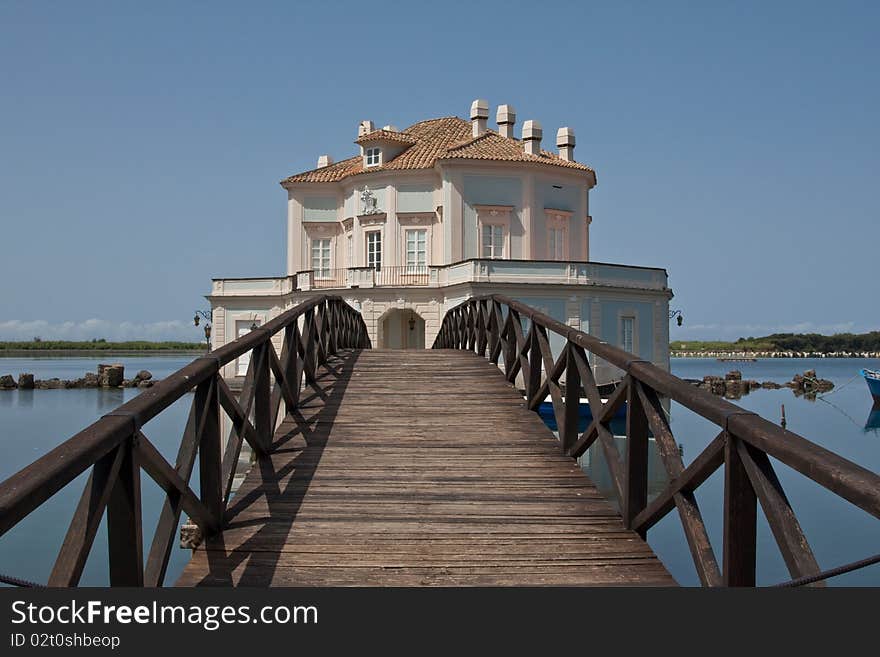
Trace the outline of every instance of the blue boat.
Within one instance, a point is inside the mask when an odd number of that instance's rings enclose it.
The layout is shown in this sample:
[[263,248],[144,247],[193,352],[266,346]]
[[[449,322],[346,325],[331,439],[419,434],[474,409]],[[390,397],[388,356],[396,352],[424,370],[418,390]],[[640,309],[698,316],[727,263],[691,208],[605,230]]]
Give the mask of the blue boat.
[[[553,431],[557,430],[556,418],[553,409],[551,396],[548,395],[538,408],[538,413],[546,425]],[[578,427],[579,431],[584,431],[593,418],[589,402],[586,398],[579,399],[579,416]],[[626,402],[623,402],[616,411],[613,420],[618,420],[625,419],[626,415]],[[601,402],[606,403],[607,399],[603,398]]]
[[862,369],[860,372],[865,379],[875,403],[880,404],[880,372],[866,369]]
[[880,404],[876,404],[872,409],[865,424],[864,431],[866,432],[871,431],[876,433],[880,431]]

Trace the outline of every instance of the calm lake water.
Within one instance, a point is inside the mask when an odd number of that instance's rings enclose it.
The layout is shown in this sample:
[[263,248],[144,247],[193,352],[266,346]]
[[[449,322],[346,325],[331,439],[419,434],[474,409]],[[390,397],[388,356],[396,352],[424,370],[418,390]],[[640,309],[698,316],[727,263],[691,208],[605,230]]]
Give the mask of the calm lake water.
[[[788,429],[874,472],[880,472],[880,416],[871,414],[872,401],[865,382],[858,374],[860,368],[880,369],[880,359],[764,359],[750,363],[725,363],[710,359],[682,359],[671,360],[672,372],[681,378],[701,379],[706,375],[722,375],[733,369],[741,370],[743,378],[783,383],[807,369],[815,369],[818,377],[833,381],[836,389],[813,401],[795,397],[791,390],[758,390],[733,402],[774,422],[779,422],[784,403]],[[821,568],[827,569],[880,553],[880,521],[775,460],[771,460]],[[699,585],[677,512],[673,511],[648,532],[648,542],[681,585]],[[670,425],[687,466],[720,431],[715,425],[673,402]],[[723,527],[723,467],[697,490],[697,498],[717,559],[720,565]],[[759,509],[757,581],[761,586],[790,579],[769,527]],[[880,564],[829,580],[829,585],[880,586]],[[584,460],[584,467],[604,493],[611,495],[611,486],[604,460],[593,446]],[[662,464],[652,444],[652,457],[649,463],[650,493],[658,494],[665,484]]]
[[[874,417],[874,429],[869,421],[872,403],[865,384],[857,374],[861,367],[880,369],[880,360],[840,359],[769,359],[751,363],[722,363],[708,359],[672,359],[672,370],[679,376],[694,379],[739,368],[744,378],[783,383],[806,369],[816,369],[818,376],[834,381],[836,390],[815,401],[796,398],[790,390],[758,390],[734,403],[778,423],[781,405],[785,404],[789,429],[875,472],[880,472],[880,418]],[[9,476],[107,412],[138,394],[138,390],[84,390],[0,391],[0,481]],[[778,462],[773,464],[822,568],[829,568],[880,552],[880,522]],[[85,481],[83,475],[0,539],[0,572],[40,582],[47,579]],[[127,375],[146,368],[160,379],[191,361],[193,356],[101,357],[79,358],[0,358],[0,374],[32,372],[39,378],[76,378],[108,361],[125,363]],[[675,510],[650,531],[647,539],[679,584],[699,585]],[[170,462],[174,462],[191,400],[184,398],[144,426],[144,432]],[[687,465],[718,432],[715,426],[674,403],[671,410],[671,425]],[[697,497],[720,563],[723,476],[720,469],[698,490]],[[759,513],[758,584],[769,584],[789,579],[767,523]],[[151,540],[164,494],[145,474],[142,478],[144,541]],[[106,585],[106,530],[100,530],[82,579],[83,585]],[[599,454],[591,449],[582,461],[585,469],[603,491],[610,492],[607,470]],[[833,585],[880,585],[880,564],[829,581]],[[174,583],[188,559],[189,550],[173,549],[166,582]],[[650,465],[651,493],[656,494],[665,484],[659,458],[653,453]],[[190,479],[192,488],[198,491],[198,472]]]
[[[71,389],[64,390],[0,391],[0,480],[3,480],[121,404],[139,394],[138,389]],[[42,583],[47,580],[88,474],[84,473],[0,539],[0,572]],[[123,362],[127,377],[142,369],[148,369],[155,378],[163,378],[191,361],[194,356],[152,356],[116,357],[104,355],[99,357],[46,358],[42,357],[0,358],[0,374],[10,373],[17,379],[19,372],[33,372],[37,378],[79,379],[87,371],[95,372],[98,363]],[[174,464],[191,402],[188,397],[184,397],[143,427],[143,431],[169,462]],[[143,521],[146,557],[165,494],[147,475],[142,474]],[[106,556],[106,529],[103,521],[81,580],[82,585],[104,586],[108,584]],[[190,550],[172,549],[166,583],[173,583],[188,560]],[[198,492],[198,463],[190,485]]]

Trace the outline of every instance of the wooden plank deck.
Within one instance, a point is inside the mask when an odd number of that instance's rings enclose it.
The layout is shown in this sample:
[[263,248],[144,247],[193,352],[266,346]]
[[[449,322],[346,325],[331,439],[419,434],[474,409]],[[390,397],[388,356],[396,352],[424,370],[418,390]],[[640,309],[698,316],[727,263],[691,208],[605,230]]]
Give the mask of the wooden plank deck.
[[619,516],[572,459],[560,455],[559,443],[495,366],[471,353],[452,350],[366,350],[342,352],[323,369],[316,389],[304,389],[302,409],[280,426],[274,454],[257,462],[230,503],[228,528],[196,549],[176,585],[322,586],[589,585],[675,585],[673,579],[645,542],[624,527]]

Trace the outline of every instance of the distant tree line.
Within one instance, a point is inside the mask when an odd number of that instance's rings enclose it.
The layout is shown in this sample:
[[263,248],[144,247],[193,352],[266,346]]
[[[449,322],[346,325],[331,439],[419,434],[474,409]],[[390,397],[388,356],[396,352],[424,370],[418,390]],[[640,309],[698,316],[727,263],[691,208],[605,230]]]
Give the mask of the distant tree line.
[[74,350],[105,351],[178,351],[205,350],[205,343],[170,341],[157,342],[147,341],[134,341],[112,342],[102,339],[96,339],[88,341],[62,341],[44,340],[38,337],[30,341],[0,341],[0,351],[45,350]]
[[864,334],[842,333],[829,336],[812,333],[808,334],[778,333],[760,337],[742,337],[734,342],[712,341],[674,341],[669,344],[672,351],[772,351],[819,352],[823,353],[840,352],[880,352],[880,331],[873,331]]

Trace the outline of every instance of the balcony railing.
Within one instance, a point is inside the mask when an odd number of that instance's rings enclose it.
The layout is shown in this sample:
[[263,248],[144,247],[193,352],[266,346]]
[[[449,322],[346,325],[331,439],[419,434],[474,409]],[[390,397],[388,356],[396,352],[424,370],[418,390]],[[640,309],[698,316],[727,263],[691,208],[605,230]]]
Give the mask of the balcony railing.
[[439,267],[417,266],[395,266],[391,267],[361,267],[342,269],[310,270],[298,273],[296,277],[296,289],[300,290],[317,289],[375,287],[428,287],[437,285]]
[[604,286],[663,291],[667,289],[667,273],[661,269],[590,262],[486,259],[472,259],[446,265],[363,267],[306,270],[289,277],[242,279],[214,279],[213,294],[218,296],[251,295],[270,296],[287,294],[293,291],[383,287],[443,287],[469,283],[514,283]]

